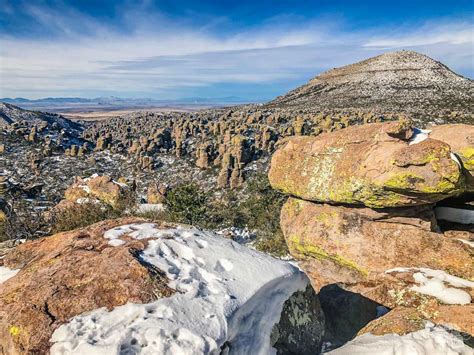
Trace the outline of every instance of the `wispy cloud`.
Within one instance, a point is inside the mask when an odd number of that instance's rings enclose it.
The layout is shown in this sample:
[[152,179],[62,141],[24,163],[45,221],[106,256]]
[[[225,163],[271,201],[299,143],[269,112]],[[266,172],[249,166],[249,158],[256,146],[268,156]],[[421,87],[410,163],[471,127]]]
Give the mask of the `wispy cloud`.
[[[30,5],[25,10],[46,26],[52,27],[61,37],[36,39],[14,37],[5,33],[1,34],[0,96],[24,96],[28,97],[114,94],[121,96],[144,96],[168,98],[198,93],[202,88],[231,83],[242,84],[240,94],[245,94],[245,85],[268,85],[262,96],[283,92],[293,86],[304,82],[323,70],[347,64],[389,50],[404,48],[419,50],[430,55],[469,76],[473,74],[473,45],[472,26],[468,23],[430,23],[421,28],[384,28],[384,36],[379,35],[380,29],[347,32],[338,22],[322,20],[296,22],[290,19],[278,19],[246,30],[219,32],[219,23],[226,22],[225,18],[199,26],[183,21],[172,20],[158,13],[151,14],[136,8],[126,13],[121,24],[126,30],[117,26],[108,26],[98,20],[68,9],[53,10],[43,7]],[[219,90],[205,90],[213,96],[219,96]]]

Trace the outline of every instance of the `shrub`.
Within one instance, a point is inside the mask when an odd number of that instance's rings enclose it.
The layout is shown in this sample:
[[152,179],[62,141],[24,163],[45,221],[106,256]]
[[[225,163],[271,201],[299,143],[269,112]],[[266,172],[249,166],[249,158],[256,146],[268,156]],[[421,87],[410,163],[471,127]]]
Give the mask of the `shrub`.
[[245,217],[247,228],[256,230],[257,236],[256,248],[262,251],[277,255],[286,255],[288,251],[284,237],[280,227],[280,213],[282,206],[286,199],[283,195],[278,192],[271,187],[266,174],[260,173],[249,180],[246,192],[247,198],[241,202],[239,208],[241,212]]
[[52,232],[55,233],[72,230],[90,225],[97,222],[111,218],[117,218],[124,214],[122,210],[115,210],[108,206],[92,202],[88,202],[81,204],[75,204],[69,207],[65,207],[54,211],[51,216]]
[[70,206],[52,210],[50,214],[50,223],[52,226],[52,232],[54,233],[66,231],[84,227],[104,220],[122,217],[129,214],[135,208],[136,202],[136,196],[132,191],[128,191],[120,200],[115,207],[96,201],[91,201],[80,204],[75,204]]
[[176,187],[169,192],[166,197],[165,204],[167,208],[167,214],[171,221],[194,225],[198,225],[205,222],[209,199],[209,193],[204,192],[199,186],[193,183],[184,183]]
[[46,235],[50,232],[50,226],[48,223],[42,210],[29,210],[27,203],[23,200],[19,200],[11,199],[10,213],[3,218],[0,224],[0,241],[16,239],[29,239]]
[[254,176],[249,180],[245,188],[239,191],[233,190],[225,190],[219,198],[212,199],[210,194],[203,191],[198,185],[190,183],[179,185],[168,193],[165,204],[167,208],[166,212],[158,216],[158,218],[197,226],[208,229],[219,229],[233,226],[243,228],[247,228],[256,232],[257,240],[255,245],[257,249],[277,256],[286,255],[288,251],[279,223],[280,210],[285,200],[284,196],[271,188],[266,174],[262,173]]

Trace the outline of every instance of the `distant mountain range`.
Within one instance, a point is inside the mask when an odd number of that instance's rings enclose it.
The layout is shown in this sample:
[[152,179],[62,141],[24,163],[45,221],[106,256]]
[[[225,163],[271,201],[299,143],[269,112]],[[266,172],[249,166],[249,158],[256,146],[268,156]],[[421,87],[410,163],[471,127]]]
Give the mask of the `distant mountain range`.
[[192,97],[173,100],[165,100],[146,98],[122,98],[112,96],[108,97],[89,98],[71,97],[51,97],[38,99],[14,98],[0,98],[0,102],[13,104],[26,109],[31,109],[55,111],[60,110],[78,110],[83,109],[88,110],[92,110],[132,108],[163,107],[174,106],[220,106],[241,104],[250,103],[251,101],[240,97],[232,96],[214,98]]

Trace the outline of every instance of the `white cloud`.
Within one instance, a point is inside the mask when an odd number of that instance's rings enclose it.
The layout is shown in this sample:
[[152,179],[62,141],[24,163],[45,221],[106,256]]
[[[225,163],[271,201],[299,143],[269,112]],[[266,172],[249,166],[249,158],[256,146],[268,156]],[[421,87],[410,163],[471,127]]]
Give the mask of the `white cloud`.
[[405,32],[401,29],[389,36],[381,36],[370,39],[364,46],[369,47],[404,47],[433,45],[443,43],[458,45],[465,44],[474,44],[474,31],[471,23],[455,23],[442,23],[438,24],[434,23],[428,23],[416,29]]
[[389,50],[404,48],[417,49],[468,75],[473,73],[473,42],[472,30],[470,24],[431,23],[420,29],[400,28],[384,29],[385,36],[376,35],[376,30],[346,33],[330,22],[318,22],[291,24],[274,21],[250,30],[228,34],[219,33],[219,22],[198,28],[186,23],[176,23],[159,15],[129,13],[126,25],[130,30],[123,32],[116,28],[111,28],[80,14],[51,12],[32,6],[27,10],[65,35],[59,40],[36,40],[16,38],[5,36],[1,37],[0,96],[42,97],[47,96],[93,95],[108,91],[120,96],[135,95],[159,96],[166,97],[168,92],[179,92],[182,88],[199,87],[223,83],[240,83],[250,85],[279,83],[286,88],[285,83],[304,82],[323,70],[347,64]]

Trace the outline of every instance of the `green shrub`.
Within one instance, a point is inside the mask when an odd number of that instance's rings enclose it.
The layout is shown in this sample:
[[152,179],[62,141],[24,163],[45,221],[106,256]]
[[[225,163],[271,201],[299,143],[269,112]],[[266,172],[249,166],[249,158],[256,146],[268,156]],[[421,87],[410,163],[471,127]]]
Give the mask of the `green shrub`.
[[124,212],[123,210],[117,210],[113,209],[109,206],[92,202],[88,202],[81,204],[75,204],[69,207],[59,209],[52,212],[51,225],[52,223],[52,232],[56,233],[75,229],[85,227],[100,221],[113,218],[117,218],[123,216]]
[[286,255],[288,251],[279,223],[280,210],[285,200],[284,196],[271,188],[266,174],[262,173],[251,177],[245,187],[240,190],[224,190],[221,196],[213,198],[195,183],[185,183],[176,187],[168,193],[165,204],[167,208],[166,212],[160,214],[155,218],[194,225],[207,229],[220,229],[233,226],[248,229],[256,232],[257,238],[255,245],[257,249],[277,256]]
[[246,224],[248,228],[257,232],[257,237],[256,248],[262,251],[277,255],[286,255],[288,251],[284,237],[280,227],[280,212],[283,204],[286,198],[271,187],[266,174],[261,173],[253,177],[248,181],[248,185],[246,191],[247,198],[241,202],[239,208],[241,212],[245,217]]
[[167,214],[172,221],[194,225],[198,225],[206,220],[206,212],[208,207],[209,197],[209,193],[204,192],[199,186],[193,183],[184,183],[176,187],[169,192],[166,197],[165,203],[167,210]]

